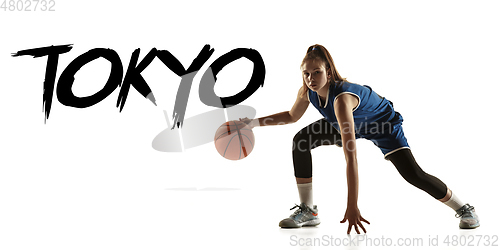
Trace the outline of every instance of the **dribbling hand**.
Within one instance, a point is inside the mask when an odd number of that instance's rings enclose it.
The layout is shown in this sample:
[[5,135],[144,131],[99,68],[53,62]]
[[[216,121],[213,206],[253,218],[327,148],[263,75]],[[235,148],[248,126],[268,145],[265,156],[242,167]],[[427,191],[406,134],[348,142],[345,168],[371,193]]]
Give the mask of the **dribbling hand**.
[[246,124],[247,124],[247,126],[251,129],[253,129],[254,126],[252,124],[252,119],[250,119],[246,117],[244,118],[239,118],[240,121]]

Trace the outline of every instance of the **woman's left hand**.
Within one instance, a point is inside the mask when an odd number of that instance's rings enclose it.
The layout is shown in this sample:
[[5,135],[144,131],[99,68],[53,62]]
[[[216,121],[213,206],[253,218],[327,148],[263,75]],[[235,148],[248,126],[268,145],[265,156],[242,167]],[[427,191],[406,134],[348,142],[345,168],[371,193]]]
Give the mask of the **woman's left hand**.
[[360,232],[358,228],[358,224],[366,234],[366,231],[364,227],[361,222],[364,222],[370,224],[370,222],[369,222],[362,217],[357,206],[352,207],[348,206],[343,220],[339,222],[341,223],[345,223],[348,219],[349,223],[347,234],[350,234],[353,225],[355,229],[355,231],[359,234],[361,233]]

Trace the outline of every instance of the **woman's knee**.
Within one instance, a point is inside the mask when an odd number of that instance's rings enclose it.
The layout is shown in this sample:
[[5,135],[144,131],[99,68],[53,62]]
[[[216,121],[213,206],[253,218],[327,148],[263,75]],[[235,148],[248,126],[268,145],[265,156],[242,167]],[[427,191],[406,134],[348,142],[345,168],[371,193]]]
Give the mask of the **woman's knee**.
[[435,177],[429,174],[422,170],[415,160],[409,148],[395,152],[387,158],[392,161],[398,171],[405,180],[411,184],[425,191],[437,199],[444,197],[446,193],[447,187],[442,181]]
[[293,151],[298,150],[301,152],[308,151],[312,149],[311,136],[306,133],[303,133],[303,130],[302,130],[296,134],[293,139]]
[[427,182],[427,174],[423,171],[418,169],[414,169],[410,171],[400,171],[400,173],[405,180],[411,184],[418,187],[426,184]]

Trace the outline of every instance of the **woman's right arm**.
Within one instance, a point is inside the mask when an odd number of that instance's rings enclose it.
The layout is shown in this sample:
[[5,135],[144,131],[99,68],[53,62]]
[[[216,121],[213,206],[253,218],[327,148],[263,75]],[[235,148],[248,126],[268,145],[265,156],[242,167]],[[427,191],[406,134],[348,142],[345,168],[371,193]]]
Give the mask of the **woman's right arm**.
[[307,98],[307,94],[302,95],[302,88],[300,88],[298,92],[296,101],[290,111],[286,111],[278,113],[264,117],[252,119],[245,118],[240,120],[246,123],[251,127],[261,126],[278,125],[282,125],[296,122],[301,118],[307,109],[309,102]]

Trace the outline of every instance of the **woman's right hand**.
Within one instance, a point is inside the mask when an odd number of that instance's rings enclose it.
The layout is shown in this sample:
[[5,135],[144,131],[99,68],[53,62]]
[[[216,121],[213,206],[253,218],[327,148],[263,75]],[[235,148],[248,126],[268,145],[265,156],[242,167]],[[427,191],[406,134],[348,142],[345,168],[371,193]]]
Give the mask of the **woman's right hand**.
[[244,123],[248,125],[247,126],[251,129],[253,129],[255,127],[254,124],[253,120],[246,117],[244,118],[240,118],[239,120]]

